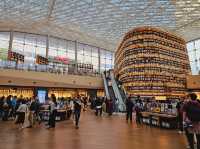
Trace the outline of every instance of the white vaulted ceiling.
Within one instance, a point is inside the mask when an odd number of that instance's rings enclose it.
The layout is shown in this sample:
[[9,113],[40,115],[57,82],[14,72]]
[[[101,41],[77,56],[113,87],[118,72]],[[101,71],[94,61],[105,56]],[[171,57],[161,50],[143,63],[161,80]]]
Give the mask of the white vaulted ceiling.
[[155,26],[164,28],[180,35],[187,41],[189,41],[200,37],[200,0],[0,0],[0,30],[10,30],[52,35],[67,39],[76,40],[111,50],[115,50],[123,35],[129,30],[135,27],[142,26]]

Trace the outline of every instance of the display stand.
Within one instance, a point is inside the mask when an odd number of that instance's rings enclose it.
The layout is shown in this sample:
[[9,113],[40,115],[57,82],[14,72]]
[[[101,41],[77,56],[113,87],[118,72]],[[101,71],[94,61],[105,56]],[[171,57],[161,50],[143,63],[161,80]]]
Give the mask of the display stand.
[[176,129],[178,125],[177,118],[177,116],[173,115],[164,114],[160,113],[146,112],[141,112],[142,118],[142,122],[151,126],[154,126],[162,128],[172,129]]

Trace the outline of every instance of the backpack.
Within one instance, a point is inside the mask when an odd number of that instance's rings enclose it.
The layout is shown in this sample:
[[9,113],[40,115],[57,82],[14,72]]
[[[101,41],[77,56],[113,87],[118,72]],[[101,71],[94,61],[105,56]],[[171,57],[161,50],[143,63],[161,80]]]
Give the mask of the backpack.
[[188,108],[187,106],[187,111],[186,112],[187,116],[189,119],[190,120],[193,122],[200,122],[200,106],[198,104],[194,103],[189,103]]
[[75,102],[74,105],[74,109],[77,110],[81,110],[81,105]]

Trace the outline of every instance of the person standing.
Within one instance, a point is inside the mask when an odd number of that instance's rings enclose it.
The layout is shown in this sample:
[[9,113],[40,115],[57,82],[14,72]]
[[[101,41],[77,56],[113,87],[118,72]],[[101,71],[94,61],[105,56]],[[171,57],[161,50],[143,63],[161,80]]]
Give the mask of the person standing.
[[86,111],[87,109],[87,97],[83,97],[83,102],[84,106],[83,111]]
[[3,108],[4,102],[4,98],[6,97],[2,96],[0,99],[0,118],[4,117],[3,116],[4,111],[3,113],[4,110]]
[[19,106],[19,107],[16,112],[17,116],[17,118],[15,124],[19,124],[21,128],[21,129],[26,128],[25,120],[26,116],[26,115],[28,112],[28,107],[25,100],[22,100],[20,105]]
[[183,133],[183,113],[181,109],[184,99],[183,100],[179,100],[179,101],[176,106],[177,112],[177,119],[178,123],[179,133]]
[[200,115],[200,104],[197,100],[197,95],[195,93],[191,93],[190,95],[189,93],[189,101],[186,101],[184,104],[182,108],[183,114],[183,125],[185,126],[186,134],[187,139],[191,149],[194,149],[194,135],[196,135],[197,143],[197,149],[200,149]]
[[117,112],[118,114],[119,110],[119,101],[120,100],[116,99],[115,104],[115,112]]
[[97,117],[98,115],[99,113],[101,117],[102,113],[102,100],[99,98],[97,98],[96,103],[96,112],[95,113]]
[[134,107],[132,100],[131,102],[131,97],[128,97],[127,101],[126,102],[126,113],[127,111],[126,115],[126,119],[127,123],[129,119],[132,124],[132,119],[133,105]]
[[137,102],[135,106],[136,118],[136,122],[137,124],[141,124],[141,120],[142,118],[141,113],[143,109],[142,99],[141,101],[140,96],[137,97]]
[[49,125],[48,128],[55,128],[56,122],[56,117],[57,109],[57,105],[56,98],[54,94],[51,95],[50,106],[50,113],[48,125]]
[[79,127],[79,122],[81,111],[81,101],[79,95],[78,98],[74,100],[74,110],[75,124],[76,129],[80,128]]
[[5,121],[7,121],[9,116],[9,114],[11,107],[10,100],[11,102],[11,95],[9,95],[4,102],[3,108],[4,112],[2,120]]
[[11,101],[12,101],[12,111],[11,114],[12,112],[12,117],[15,117],[16,108],[17,100],[17,96],[14,96]]
[[108,112],[109,116],[111,116],[113,112],[113,102],[110,98],[110,100],[108,100]]
[[30,109],[29,116],[30,125],[29,128],[32,128],[34,126],[35,122],[35,115],[36,107],[36,103],[34,97],[31,99],[30,107],[28,108]]
[[71,100],[71,96],[67,105],[67,110],[68,108],[67,113],[67,119],[70,119],[74,109],[74,103],[72,99]]

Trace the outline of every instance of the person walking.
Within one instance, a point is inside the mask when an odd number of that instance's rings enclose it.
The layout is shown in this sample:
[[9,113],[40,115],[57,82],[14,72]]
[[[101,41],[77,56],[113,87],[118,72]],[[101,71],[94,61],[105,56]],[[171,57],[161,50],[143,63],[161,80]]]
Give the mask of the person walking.
[[6,99],[5,101],[4,99],[3,110],[4,112],[2,120],[4,121],[8,121],[9,113],[11,108],[10,103],[11,95],[9,95]]
[[17,99],[17,96],[13,96],[11,102],[12,100],[12,110],[11,115],[14,119],[15,116],[16,110]]
[[84,103],[83,111],[86,111],[87,109],[87,105],[88,101],[87,103],[87,97],[83,97],[83,105]]
[[96,103],[96,112],[95,113],[97,117],[99,113],[101,117],[102,113],[102,104],[103,104],[101,99],[99,98],[97,98]]
[[196,135],[197,143],[197,149],[200,149],[200,115],[200,104],[197,100],[197,95],[194,93],[190,93],[188,99],[189,97],[189,101],[186,101],[183,106],[182,108],[183,114],[183,125],[185,126],[186,134],[187,139],[191,149],[194,149],[194,135]]
[[132,117],[133,107],[134,105],[132,101],[131,102],[131,97],[128,97],[127,101],[126,102],[126,113],[127,111],[126,116],[126,120],[128,123],[129,119],[132,124]]
[[113,112],[113,102],[110,98],[110,100],[108,100],[108,112],[109,116],[111,116]]
[[79,95],[74,101],[74,110],[75,124],[76,129],[80,128],[79,127],[79,122],[81,111],[81,101]]
[[26,119],[26,115],[28,112],[28,107],[25,100],[22,100],[20,105],[19,106],[19,107],[16,112],[17,119],[16,120],[15,124],[16,124],[20,125],[20,129],[26,128],[25,119]]
[[48,125],[48,128],[55,128],[56,122],[56,117],[57,109],[57,105],[56,98],[54,94],[51,95],[50,106],[50,113]]

